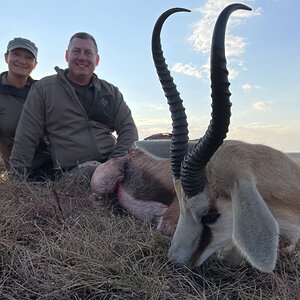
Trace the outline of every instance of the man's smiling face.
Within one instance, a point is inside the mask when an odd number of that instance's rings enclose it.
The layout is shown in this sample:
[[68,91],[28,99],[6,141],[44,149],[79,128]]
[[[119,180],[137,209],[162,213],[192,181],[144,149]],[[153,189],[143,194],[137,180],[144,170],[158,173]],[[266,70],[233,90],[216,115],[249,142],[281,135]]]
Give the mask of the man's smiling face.
[[66,52],[66,61],[68,62],[69,70],[69,79],[74,82],[78,84],[83,85],[88,84],[92,76],[95,69],[99,62],[99,56],[96,52],[95,46],[92,40],[86,39],[74,38],[71,42],[67,51]]

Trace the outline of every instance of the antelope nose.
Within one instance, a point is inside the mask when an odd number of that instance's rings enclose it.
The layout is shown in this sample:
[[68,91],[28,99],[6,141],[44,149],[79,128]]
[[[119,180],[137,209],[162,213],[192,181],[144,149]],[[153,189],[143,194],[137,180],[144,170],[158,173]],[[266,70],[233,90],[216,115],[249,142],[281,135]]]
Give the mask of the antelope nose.
[[187,265],[189,261],[189,257],[184,253],[178,253],[180,252],[174,253],[174,252],[171,247],[171,249],[169,251],[168,256],[169,260],[174,266],[179,267],[184,266],[182,265]]

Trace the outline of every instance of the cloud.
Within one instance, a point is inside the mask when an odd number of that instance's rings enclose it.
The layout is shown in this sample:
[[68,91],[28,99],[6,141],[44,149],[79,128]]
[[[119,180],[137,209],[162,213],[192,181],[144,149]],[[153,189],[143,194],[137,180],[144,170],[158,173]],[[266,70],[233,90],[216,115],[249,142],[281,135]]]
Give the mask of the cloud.
[[[228,5],[233,2],[230,0],[208,0],[205,5],[198,9],[201,14],[201,19],[193,27],[192,33],[188,39],[195,49],[195,50],[207,55],[209,55],[211,44],[211,40],[214,24],[220,12]],[[228,22],[225,43],[226,56],[228,60],[229,78],[235,78],[238,74],[238,68],[242,68],[244,64],[240,58],[245,51],[247,45],[245,37],[234,35],[231,32],[233,28],[244,22],[246,18],[252,17],[260,14],[260,9],[258,9],[254,12],[244,11],[240,10],[233,13]],[[209,76],[209,63],[207,62],[204,66],[199,67],[178,63],[173,67],[176,72],[198,77]]]
[[237,57],[242,55],[245,51],[246,47],[246,43],[244,38],[239,36],[236,36],[228,34],[226,37],[225,44],[226,51],[226,55],[228,58],[233,57]]
[[165,104],[153,105],[155,104],[146,104],[148,105],[144,105],[151,110],[158,111],[164,111],[168,110],[168,106]]
[[[171,69],[173,72],[180,73],[190,76],[198,78],[208,78],[209,80],[210,72],[210,63],[209,58],[206,63],[199,67],[195,65],[189,64],[177,63],[173,65]],[[228,67],[229,75],[228,74],[229,79],[231,79],[235,78],[238,74],[238,72],[236,68]]]
[[[140,118],[136,117],[135,120],[136,124],[141,127],[157,127],[164,128],[164,130],[168,130],[165,128],[169,128],[171,125],[171,119],[157,118],[158,119],[152,118]],[[157,132],[152,132],[155,133],[159,133]]]
[[171,70],[177,73],[183,73],[183,74],[199,78],[202,77],[201,71],[198,67],[191,64],[190,64],[177,63],[172,66]]
[[248,91],[252,90],[253,88],[253,86],[251,84],[247,83],[243,85],[242,86],[243,90]]
[[286,130],[290,128],[289,127],[278,124],[268,124],[260,122],[252,122],[245,125],[239,126],[235,128],[237,128],[247,130],[271,130],[279,132],[287,131]]
[[[222,9],[233,2],[229,0],[208,0],[204,6],[199,9],[202,15],[201,20],[195,24],[193,31],[189,39],[195,49],[203,53],[209,53],[211,44],[211,39],[214,25],[217,18]],[[244,51],[246,46],[245,38],[239,36],[231,35],[231,29],[241,24],[245,19],[257,14],[246,11],[235,11],[230,18],[228,22],[226,40],[226,53],[228,57],[233,56],[237,56],[241,55]]]
[[242,85],[242,89],[248,92],[254,89],[260,89],[261,87],[257,85],[253,85],[249,83],[246,83]]
[[231,79],[235,79],[233,78],[237,77],[238,73],[238,70],[237,69],[230,66],[226,67],[228,68],[228,72],[229,72],[228,76],[229,80]]
[[142,139],[153,134],[160,133],[171,133],[172,131],[171,119],[159,119],[139,118],[135,118],[135,122],[137,126],[139,134],[139,138]]
[[300,140],[294,137],[300,135],[300,127],[290,124],[269,124],[261,122],[256,122],[243,125],[235,126],[231,126],[228,135],[228,139],[235,139],[240,140],[251,143],[255,143],[264,144],[278,149],[282,151],[287,151],[291,152],[295,151],[299,151],[300,147]]
[[[143,113],[146,111],[147,113],[160,112],[168,112],[168,107],[167,103],[156,104],[152,104],[156,101],[150,100],[149,99],[149,103],[141,102],[132,102],[130,105],[131,108],[135,110],[136,113],[140,112]],[[162,95],[162,100],[164,101],[165,99]],[[127,94],[125,93],[123,92],[123,94]]]
[[263,111],[267,110],[271,108],[272,101],[258,101],[253,104],[254,109],[259,111]]

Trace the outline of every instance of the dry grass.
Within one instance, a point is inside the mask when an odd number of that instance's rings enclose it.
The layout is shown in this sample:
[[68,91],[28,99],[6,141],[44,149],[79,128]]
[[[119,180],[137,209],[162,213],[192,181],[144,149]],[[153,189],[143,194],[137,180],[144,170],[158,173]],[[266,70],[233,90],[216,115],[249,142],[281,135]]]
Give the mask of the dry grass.
[[213,258],[198,269],[176,268],[167,262],[167,253],[170,239],[156,233],[149,224],[143,224],[126,214],[117,212],[110,206],[105,205],[100,201],[89,200],[89,190],[84,186],[67,183],[42,184],[10,182],[3,175],[0,184],[0,299],[138,299],[179,299],[236,300],[240,299],[263,300],[293,300],[300,299],[300,267],[297,263],[297,252],[287,257],[281,256],[273,274],[262,274],[252,268],[247,264],[238,269],[227,268]]

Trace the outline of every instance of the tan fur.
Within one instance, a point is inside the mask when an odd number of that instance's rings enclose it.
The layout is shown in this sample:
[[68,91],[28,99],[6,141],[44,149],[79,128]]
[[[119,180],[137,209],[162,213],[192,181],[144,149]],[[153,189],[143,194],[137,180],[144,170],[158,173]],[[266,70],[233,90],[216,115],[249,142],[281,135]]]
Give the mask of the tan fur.
[[131,150],[129,154],[130,160],[133,166],[142,170],[143,170],[143,174],[148,173],[154,178],[158,180],[163,186],[169,188],[173,185],[171,172],[170,161],[167,159],[163,159],[155,156],[151,154],[146,151],[139,148],[136,148]]
[[174,200],[163,215],[160,222],[157,227],[157,228],[162,234],[169,235],[173,235],[174,232],[177,224],[178,223],[179,213],[179,205],[177,197],[175,195]]
[[212,158],[206,168],[206,172],[209,184],[209,192],[212,197],[217,193],[226,195],[230,195],[233,185],[240,176],[241,172],[247,172],[255,176],[257,187],[262,197],[273,214],[275,218],[284,219],[289,218],[289,222],[300,226],[300,166],[286,154],[265,145],[254,144],[250,144],[239,141],[225,141]]

